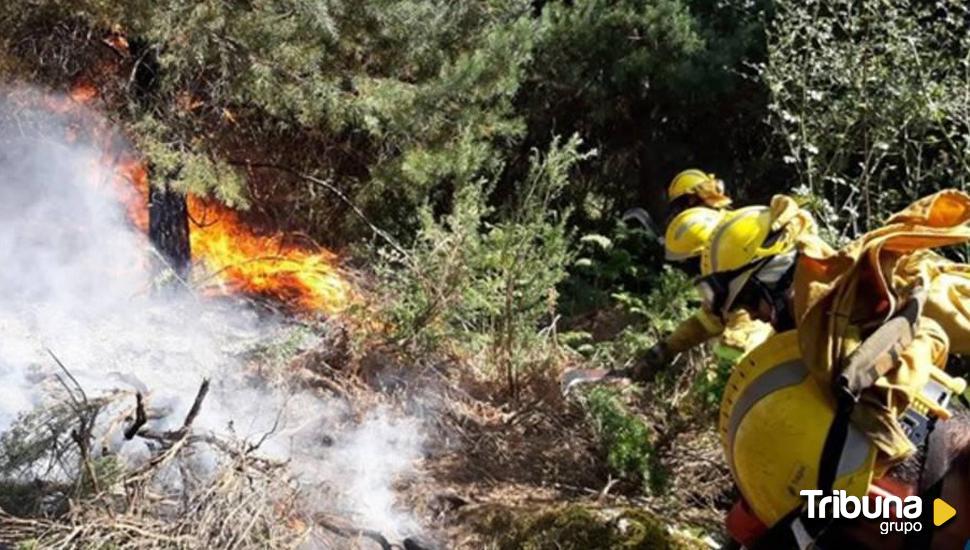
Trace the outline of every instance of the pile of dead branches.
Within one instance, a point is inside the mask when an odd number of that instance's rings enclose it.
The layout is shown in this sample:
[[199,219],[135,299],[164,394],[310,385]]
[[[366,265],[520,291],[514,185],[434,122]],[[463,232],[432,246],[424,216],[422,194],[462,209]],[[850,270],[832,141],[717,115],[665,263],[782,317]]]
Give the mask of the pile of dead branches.
[[191,428],[201,410],[210,384],[204,380],[180,428],[159,433],[146,428],[147,418],[140,394],[123,418],[126,440],[141,440],[151,453],[134,467],[112,455],[108,449],[94,447],[96,426],[104,424],[106,412],[111,410],[112,398],[90,399],[65,368],[61,383],[69,398],[64,405],[23,417],[16,428],[5,434],[0,449],[0,468],[5,488],[19,486],[19,500],[0,500],[6,509],[0,511],[0,548],[6,544],[40,548],[295,548],[305,541],[310,530],[300,514],[298,486],[287,475],[286,464],[257,456],[259,442],[234,441],[210,434],[197,433]]

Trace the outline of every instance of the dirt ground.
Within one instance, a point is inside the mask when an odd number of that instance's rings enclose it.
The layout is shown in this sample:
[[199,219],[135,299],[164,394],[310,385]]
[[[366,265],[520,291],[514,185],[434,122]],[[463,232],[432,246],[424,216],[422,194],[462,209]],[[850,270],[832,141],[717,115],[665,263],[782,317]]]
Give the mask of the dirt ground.
[[576,397],[563,398],[555,378],[546,376],[529,381],[518,400],[509,400],[501,390],[445,364],[418,368],[397,364],[389,355],[364,359],[356,373],[340,373],[339,377],[352,377],[357,400],[390,399],[411,413],[424,417],[433,432],[417,475],[396,485],[403,506],[414,510],[440,548],[700,548],[720,537],[723,514],[733,497],[726,467],[721,461],[719,444],[710,419],[695,419],[680,410],[670,395],[654,395],[649,387],[628,404],[656,429],[654,437],[657,460],[668,477],[665,490],[654,495],[640,483],[614,479],[607,468],[597,434]]

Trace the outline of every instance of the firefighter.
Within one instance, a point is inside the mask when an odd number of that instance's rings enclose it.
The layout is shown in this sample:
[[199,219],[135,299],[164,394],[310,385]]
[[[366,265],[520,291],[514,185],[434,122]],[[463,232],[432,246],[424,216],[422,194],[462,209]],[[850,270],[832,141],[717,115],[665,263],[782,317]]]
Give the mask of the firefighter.
[[701,206],[716,210],[727,209],[733,202],[725,192],[724,183],[713,174],[692,168],[682,171],[674,176],[668,187],[667,193],[668,207],[666,220],[667,224],[680,213],[690,208]]
[[[724,183],[713,174],[694,168],[679,171],[671,181],[667,189],[668,204],[664,244],[666,260],[691,276],[697,276],[700,272],[700,256],[717,227],[728,214],[732,201],[725,192]],[[651,375],[674,355],[687,350],[723,332],[722,323],[715,317],[702,310],[693,316],[675,330],[671,338],[651,348],[634,369],[635,377],[645,379]]]
[[[716,225],[709,230],[679,231],[674,222],[668,230],[667,249],[688,249],[681,241],[704,234],[703,244],[694,246],[702,283],[698,285],[702,298],[702,308],[663,340],[648,351],[634,370],[634,377],[643,380],[651,377],[675,356],[718,336],[719,341],[714,350],[718,360],[731,365],[745,353],[762,342],[774,332],[770,321],[751,308],[758,306],[747,296],[732,295],[729,300],[716,300],[710,294],[711,287],[725,279],[723,272],[729,271],[742,278],[734,282],[735,287],[742,283],[741,279],[751,276],[742,267],[771,255],[780,257],[778,264],[761,276],[779,277],[770,285],[760,284],[757,288],[764,292],[785,292],[797,247],[805,245],[828,251],[827,245],[817,236],[817,227],[811,215],[802,209],[789,196],[776,195],[769,206],[753,206],[722,212]],[[770,246],[763,248],[754,245],[758,241],[768,242],[770,237]],[[692,211],[686,209],[675,221]],[[772,300],[781,301],[782,296],[773,296]]]
[[907,548],[949,548],[955,533],[966,533],[967,523],[936,530],[925,514],[937,497],[966,500],[965,484],[957,490],[944,479],[966,479],[966,462],[954,460],[966,452],[966,423],[953,422],[956,401],[962,397],[967,382],[943,372],[950,353],[970,353],[970,267],[945,260],[931,249],[970,242],[970,196],[949,189],[922,199],[889,219],[883,227],[870,232],[840,250],[799,246],[790,262],[788,248],[778,245],[765,219],[723,229],[727,240],[706,250],[701,267],[708,273],[699,282],[707,306],[713,310],[743,305],[779,332],[742,358],[729,381],[721,408],[720,433],[726,458],[743,500],[729,515],[729,532],[748,548],[810,548],[866,539],[867,520],[836,526],[832,519],[812,517],[801,491],[818,491],[820,496],[843,490],[842,497],[922,497],[923,527],[904,540]]
[[702,251],[707,245],[715,229],[724,219],[728,212],[724,210],[713,209],[705,206],[695,206],[681,212],[668,223],[664,238],[665,260],[675,265],[689,275],[695,276],[700,273],[700,260]]
[[722,221],[733,201],[724,192],[724,183],[713,174],[692,168],[680,172],[671,180],[667,191],[668,203],[664,241],[665,259],[692,276],[699,274],[699,259],[701,252],[718,224]]

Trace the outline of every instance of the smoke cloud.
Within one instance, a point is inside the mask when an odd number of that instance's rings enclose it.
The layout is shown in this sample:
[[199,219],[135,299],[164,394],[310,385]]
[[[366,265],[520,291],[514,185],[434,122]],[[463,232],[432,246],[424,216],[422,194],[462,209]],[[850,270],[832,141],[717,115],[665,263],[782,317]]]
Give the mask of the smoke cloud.
[[[345,512],[361,525],[396,537],[415,532],[416,522],[395,506],[394,481],[411,473],[423,447],[420,422],[386,409],[371,411],[360,421],[341,403],[304,392],[294,394],[247,372],[240,353],[258,344],[294,337],[284,319],[266,319],[242,305],[181,294],[152,292],[148,240],[129,224],[112,182],[113,170],[96,144],[77,136],[65,119],[44,110],[27,109],[8,100],[0,100],[0,431],[6,431],[19,415],[63,397],[54,379],[59,369],[47,352],[48,348],[59,357],[90,396],[119,389],[144,392],[152,430],[174,429],[181,423],[203,378],[212,379],[211,389],[195,428],[255,439],[276,428],[261,450],[274,457],[292,459],[293,469],[321,509]],[[118,431],[103,427],[100,433],[109,449],[136,463],[148,450],[140,440],[124,441]],[[316,345],[314,334],[304,334],[300,346]]]

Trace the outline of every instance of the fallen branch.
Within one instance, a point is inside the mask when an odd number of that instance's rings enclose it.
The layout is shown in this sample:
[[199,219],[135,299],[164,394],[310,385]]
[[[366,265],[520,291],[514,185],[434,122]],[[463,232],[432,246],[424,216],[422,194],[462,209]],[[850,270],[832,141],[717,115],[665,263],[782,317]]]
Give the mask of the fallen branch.
[[207,379],[203,379],[190,410],[187,414],[182,426],[178,429],[160,433],[150,432],[145,431],[137,434],[143,438],[157,440],[163,442],[176,442],[185,438],[188,434],[196,418],[200,412],[202,404],[209,390],[210,381]]
[[142,430],[137,434],[143,438],[159,441],[164,447],[164,451],[154,457],[143,466],[134,472],[127,482],[130,484],[140,481],[147,477],[155,470],[175,458],[190,442],[189,434],[191,427],[200,411],[203,402],[208,392],[209,386],[209,379],[204,379],[198,391],[192,406],[183,423],[182,427],[177,430],[159,433]]
[[198,297],[194,294],[192,284],[180,275],[176,269],[172,266],[170,261],[153,246],[149,248],[150,253],[160,262],[164,265],[167,271],[184,289],[188,290],[190,295],[198,302]]
[[194,401],[180,431],[186,433],[191,427],[199,413],[203,402],[209,390],[210,383],[209,379],[204,379],[198,391]]
[[305,368],[295,372],[294,377],[307,386],[324,389],[330,391],[338,397],[350,403],[351,401],[348,391],[337,382],[314,372],[307,371]]

